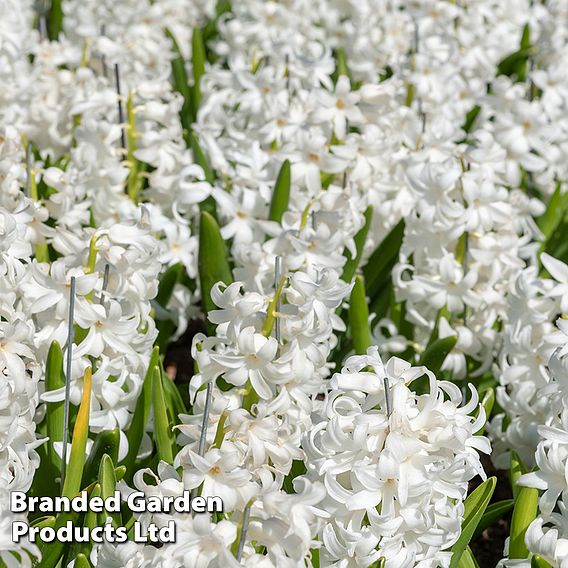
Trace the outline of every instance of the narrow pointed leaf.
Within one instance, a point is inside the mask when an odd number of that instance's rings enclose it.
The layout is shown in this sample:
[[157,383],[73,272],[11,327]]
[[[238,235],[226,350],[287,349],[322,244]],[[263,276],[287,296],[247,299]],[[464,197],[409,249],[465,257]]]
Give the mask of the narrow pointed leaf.
[[311,562],[312,568],[320,568],[320,550],[319,548],[315,548],[310,551],[311,555]]
[[[116,489],[116,480],[113,460],[106,453],[101,460],[98,475],[99,482],[101,489],[101,496],[103,500],[113,496]],[[105,510],[99,518],[99,522],[103,524],[105,523],[107,517],[111,517],[113,525],[117,527],[121,525],[121,517],[119,512],[109,512]]]
[[514,450],[511,454],[511,466],[509,472],[509,477],[514,500],[516,499],[521,488],[517,483],[519,477],[527,472],[527,471],[522,462]]
[[171,62],[172,72],[172,77],[175,90],[180,93],[184,102],[180,114],[181,122],[183,127],[186,131],[186,137],[191,130],[191,126],[194,121],[192,114],[191,92],[190,88],[184,60],[180,49],[174,36],[170,30],[166,30],[166,34],[172,43],[172,51],[174,56]]
[[70,456],[63,488],[62,495],[71,498],[75,496],[80,490],[85,460],[86,447],[89,429],[89,420],[92,383],[91,369],[87,368],[84,376],[82,397],[74,428]]
[[[98,514],[90,509],[86,512],[84,517],[83,526],[87,527],[92,530],[98,525]],[[99,483],[95,483],[94,487],[90,496],[91,499],[97,497],[101,497],[101,487]]]
[[459,563],[458,568],[479,568],[479,565],[469,546],[468,546],[464,552],[461,558]]
[[378,247],[372,254],[363,270],[368,294],[373,304],[391,281],[391,272],[398,259],[400,248],[403,240],[405,223],[402,219],[396,226],[394,226]]
[[[48,447],[48,452],[49,460],[55,471],[61,471],[61,459],[57,454],[54,447],[56,442],[62,442],[64,425],[64,400],[57,402],[47,402],[46,408],[47,435],[49,436]],[[46,376],[45,380],[47,392],[65,387],[65,377],[63,367],[63,354],[60,346],[57,341],[53,341],[50,347],[47,358],[46,367]]]
[[[191,132],[189,136],[189,144],[193,154],[193,158],[196,163],[201,166],[204,172],[205,181],[206,181],[212,184],[215,180],[215,175],[210,165],[207,157],[200,144],[195,132]],[[217,213],[216,202],[212,195],[210,195],[203,201],[199,205],[202,212],[206,212],[212,215],[217,220]]]
[[485,530],[512,510],[515,502],[513,499],[506,499],[489,505],[482,517],[474,533],[472,540],[476,540],[483,532]]
[[176,424],[180,422],[179,416],[183,414],[188,414],[182,397],[173,380],[169,378],[161,367],[162,382],[164,387],[164,394],[167,407],[171,416]]
[[133,474],[135,461],[138,454],[150,413],[152,397],[152,376],[154,368],[160,364],[159,348],[155,347],[152,353],[144,380],[141,393],[137,400],[136,405],[130,426],[126,434],[129,446],[127,455],[124,461],[129,475],[127,479],[131,479]]
[[[201,284],[201,292],[204,311],[206,315],[212,310],[217,308],[211,298],[211,289],[218,282],[222,282],[226,285],[231,284],[233,280],[231,271],[228,260],[227,250],[218,225],[214,218],[208,212],[202,212],[200,219],[198,265]],[[214,332],[215,326],[207,321],[207,326],[210,333]]]
[[335,73],[336,77],[343,75],[350,77],[350,72],[347,64],[347,60],[344,48],[338,48],[336,55],[336,68]]
[[[562,184],[558,182],[555,192],[548,201],[546,211],[537,219],[537,223],[544,236],[545,243],[550,237],[555,229],[566,214],[568,210],[568,192],[562,193]],[[544,249],[547,247],[544,244]]]
[[[34,562],[33,565],[39,568],[54,568],[58,565],[66,550],[67,544],[57,540],[47,543],[40,540],[36,542],[40,550],[42,558],[39,562]],[[80,525],[79,521],[81,514],[76,512],[71,512],[69,513],[59,513],[56,518],[55,523],[53,527],[56,531],[70,521],[74,527]]]
[[439,373],[444,362],[447,356],[455,346],[457,342],[457,336],[455,335],[435,340],[424,352],[420,360],[420,365],[424,365],[435,374]]
[[210,166],[208,159],[199,142],[197,135],[193,131],[190,136],[190,144],[192,151],[194,160],[198,165],[202,167],[205,175],[205,180],[212,184],[215,179],[214,173]]
[[62,6],[62,0],[51,0],[51,6],[49,11],[47,24],[48,30],[48,36],[51,41],[56,41],[63,29],[63,18],[64,16]]
[[276,182],[270,206],[269,219],[280,223],[283,215],[288,210],[291,184],[291,168],[289,160],[285,160],[280,169]]
[[[52,542],[46,543],[40,540],[37,543],[42,557],[40,561],[33,562],[33,566],[40,568],[55,568],[60,562],[69,545],[56,539]],[[74,526],[81,526],[80,518],[81,520],[82,513],[72,511],[68,513],[59,513],[56,517],[53,527],[56,531],[60,528],[65,526],[68,521]],[[88,497],[90,497],[94,488],[94,484],[86,488]]]
[[514,559],[523,559],[529,557],[529,552],[525,542],[525,534],[528,527],[532,521],[536,518],[538,511],[538,501],[539,493],[537,489],[525,487],[522,487],[518,493],[515,504],[511,521],[509,548],[509,558]]
[[166,308],[172,296],[176,283],[178,283],[181,278],[184,268],[181,263],[176,263],[168,268],[160,277],[159,281],[158,290],[155,300],[161,307]]
[[95,439],[89,455],[86,461],[84,471],[82,485],[83,487],[91,483],[97,479],[98,474],[101,462],[105,454],[110,456],[115,464],[118,460],[118,454],[120,438],[120,430],[117,429],[99,432]]
[[41,527],[39,528],[48,527],[54,527],[56,519],[55,516],[42,516],[29,523],[30,528],[31,527]]
[[[181,263],[177,263],[168,268],[161,276],[156,297],[153,302],[165,310],[170,300],[177,283],[181,281],[185,273],[185,269]],[[158,337],[155,344],[159,347],[161,351],[165,352],[173,334],[176,328],[176,323],[168,317],[156,320],[156,326],[158,330]]]
[[75,559],[74,568],[92,568],[92,565],[84,554],[80,553]]
[[368,206],[364,213],[365,221],[363,226],[354,237],[356,248],[356,256],[352,258],[351,252],[346,249],[344,255],[347,259],[343,269],[342,280],[350,283],[360,263],[372,218],[373,210],[372,206]]
[[545,559],[538,555],[534,555],[531,559],[531,568],[552,568],[551,564],[548,563]]
[[172,429],[172,424],[168,415],[165,401],[163,384],[159,367],[157,365],[154,369],[152,381],[152,403],[154,414],[154,435],[157,448],[157,458],[173,465],[175,441]]
[[115,467],[115,477],[117,481],[117,482],[121,480],[123,478],[127,471],[126,467],[127,466],[121,465],[117,467]]
[[196,119],[201,100],[201,95],[200,82],[202,77],[205,73],[205,69],[206,55],[203,37],[200,29],[196,27],[193,29],[192,36],[192,54],[193,76],[194,80],[192,101],[193,109],[193,118]]
[[362,277],[357,276],[350,296],[349,315],[349,326],[355,352],[360,355],[366,353],[368,348],[372,345],[372,339],[369,324],[369,313],[365,291],[365,286]]
[[496,477],[491,477],[472,492],[467,498],[464,503],[464,518],[462,524],[462,531],[458,539],[451,549],[453,554],[451,559],[450,568],[457,568],[461,558],[469,543],[492,497],[496,484]]

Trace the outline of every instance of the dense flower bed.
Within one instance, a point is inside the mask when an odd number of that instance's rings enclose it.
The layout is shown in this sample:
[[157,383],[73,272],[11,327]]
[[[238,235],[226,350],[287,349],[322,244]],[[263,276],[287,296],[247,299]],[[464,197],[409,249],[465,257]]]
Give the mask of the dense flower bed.
[[[478,566],[469,545],[482,529],[513,511],[506,549],[495,553],[500,566],[568,566],[568,254],[568,75],[568,14],[565,2],[314,0],[259,1],[169,0],[0,0],[0,513],[0,565],[54,567],[300,567],[465,568]],[[10,511],[11,490],[38,496],[106,495],[117,487],[123,494],[221,496],[224,513],[190,515],[176,512],[75,515],[76,526],[177,524],[176,543],[53,543],[12,539],[11,524],[27,516]],[[496,480],[483,470],[481,455],[490,455],[495,468],[509,470],[514,500],[490,503]],[[193,369],[164,368],[165,357],[179,341],[191,355]],[[29,514],[31,526],[58,526],[69,517]],[[476,475],[484,482],[474,492],[469,490]]]

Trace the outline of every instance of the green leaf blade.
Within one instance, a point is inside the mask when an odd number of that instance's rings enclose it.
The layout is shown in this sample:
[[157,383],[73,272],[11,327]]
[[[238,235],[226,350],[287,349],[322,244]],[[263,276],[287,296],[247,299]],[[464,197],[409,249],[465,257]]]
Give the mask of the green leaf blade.
[[462,531],[458,539],[451,549],[453,554],[451,559],[450,568],[458,568],[460,561],[470,542],[477,526],[479,523],[490,501],[496,486],[497,477],[491,477],[472,492],[467,498],[464,503],[464,518],[462,524]]
[[356,256],[352,257],[351,252],[347,250],[345,251],[344,256],[348,259],[344,266],[341,279],[346,282],[351,282],[356,271],[359,266],[367,237],[371,224],[373,212],[372,206],[368,206],[364,214],[365,222],[363,226],[355,236],[354,238],[356,249]]
[[366,353],[368,348],[372,345],[372,338],[369,323],[369,313],[365,291],[365,286],[362,277],[357,276],[350,296],[349,315],[349,326],[351,333],[355,352],[360,355]]
[[269,219],[276,222],[281,223],[283,214],[288,210],[291,185],[291,168],[289,160],[285,160],[282,165],[278,174],[269,210]]
[[509,558],[514,559],[523,559],[529,557],[529,551],[525,543],[525,534],[528,527],[536,517],[538,512],[538,499],[539,493],[537,489],[526,487],[522,487],[517,496],[514,508],[511,522],[509,546]]
[[[233,282],[232,274],[229,263],[225,242],[220,232],[219,226],[213,217],[208,212],[202,212],[200,219],[198,265],[201,284],[201,292],[204,311],[207,315],[211,310],[218,309],[211,298],[211,291],[214,285],[218,282],[222,282],[227,286]],[[210,334],[214,334],[214,327],[211,323],[207,321],[208,330]]]
[[167,412],[163,384],[160,369],[157,365],[154,369],[152,380],[152,403],[154,414],[154,433],[157,450],[158,459],[165,461],[169,464],[173,464],[175,440],[172,428],[172,424]]

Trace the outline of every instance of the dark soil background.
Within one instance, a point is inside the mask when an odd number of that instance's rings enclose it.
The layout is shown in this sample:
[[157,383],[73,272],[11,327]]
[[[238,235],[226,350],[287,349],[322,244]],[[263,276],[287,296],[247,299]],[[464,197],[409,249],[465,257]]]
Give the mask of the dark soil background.
[[[469,544],[480,567],[481,568],[495,568],[499,561],[503,556],[503,551],[505,540],[509,536],[511,513],[510,511],[505,517],[500,519],[484,531],[479,538]],[[512,494],[509,479],[506,471],[495,469],[488,456],[482,456],[481,460],[488,477],[497,476],[497,484],[491,502],[492,503],[512,498]],[[481,484],[481,479],[477,478],[470,483],[469,493],[477,486]]]

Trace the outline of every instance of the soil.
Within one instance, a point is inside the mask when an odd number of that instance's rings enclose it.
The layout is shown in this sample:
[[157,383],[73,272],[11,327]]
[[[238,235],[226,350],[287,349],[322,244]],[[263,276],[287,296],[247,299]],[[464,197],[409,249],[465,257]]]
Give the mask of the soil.
[[194,336],[199,333],[206,333],[205,321],[198,319],[194,319],[189,321],[187,329],[185,332],[176,342],[169,344],[164,360],[164,368],[169,377],[178,385],[188,384],[194,373],[194,361],[191,355],[191,347]]
[[[489,527],[474,541],[469,544],[480,568],[495,568],[497,564],[503,556],[503,551],[506,538],[509,536],[511,513],[510,511],[506,516]],[[483,465],[488,477],[497,476],[497,484],[491,502],[492,503],[512,498],[511,490],[507,472],[502,470],[496,470],[487,456],[483,456],[482,461]],[[470,492],[481,483],[481,479],[477,478],[471,483]]]

